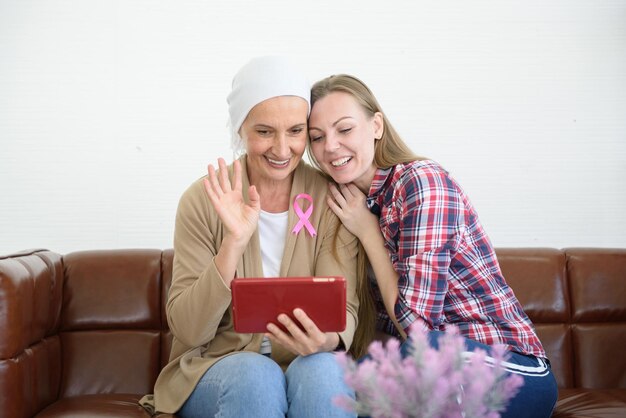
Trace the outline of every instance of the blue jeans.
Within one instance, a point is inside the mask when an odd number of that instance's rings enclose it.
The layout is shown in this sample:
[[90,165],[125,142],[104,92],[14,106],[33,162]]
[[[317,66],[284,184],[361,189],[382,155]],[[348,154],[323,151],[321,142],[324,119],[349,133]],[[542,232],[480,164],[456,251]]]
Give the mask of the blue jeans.
[[258,353],[240,352],[223,358],[207,370],[188,399],[176,414],[183,418],[208,417],[232,418],[257,417],[292,417],[296,418],[319,417],[356,417],[333,404],[333,397],[342,394],[346,394],[354,398],[354,392],[344,383],[342,370],[332,353],[319,353],[294,359],[284,374],[278,364],[268,357]]
[[[550,417],[557,400],[558,392],[556,381],[549,365],[542,359],[514,352],[510,352],[507,362],[513,364],[506,370],[510,373],[514,373],[523,377],[524,383],[515,397],[509,401],[506,411],[501,414],[501,418],[537,418]],[[476,348],[480,348],[491,354],[491,347],[465,337],[465,344],[468,351],[472,351]],[[429,331],[429,342],[431,347],[438,348],[438,339],[444,333],[439,331]],[[407,355],[411,343],[409,338],[400,347],[403,358]]]

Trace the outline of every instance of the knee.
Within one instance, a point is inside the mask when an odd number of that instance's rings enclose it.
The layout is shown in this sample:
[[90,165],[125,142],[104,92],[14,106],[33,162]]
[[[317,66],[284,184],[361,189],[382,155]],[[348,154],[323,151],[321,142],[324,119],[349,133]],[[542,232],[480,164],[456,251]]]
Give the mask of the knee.
[[252,391],[259,390],[264,391],[270,388],[276,388],[284,393],[285,387],[285,377],[279,365],[268,357],[255,353],[244,353],[232,357],[237,357],[235,360],[237,364],[234,370],[229,370],[238,378],[231,381],[241,390]]
[[323,381],[329,379],[342,378],[343,374],[341,369],[333,353],[317,353],[305,357],[299,356],[290,364],[285,374],[288,381],[291,380],[299,380],[303,377],[315,381]]
[[[296,358],[290,365],[285,374],[287,383],[287,396],[290,404],[289,417],[308,417],[312,416],[339,417],[353,416],[333,404],[332,399],[339,395],[346,395],[354,399],[354,392],[344,383],[342,367],[337,363],[335,353],[319,353],[308,356]],[[314,410],[316,415],[311,415]]]
[[284,416],[287,410],[286,384],[284,375],[279,365],[267,357],[256,353],[237,353],[221,359],[208,370],[197,385],[192,394],[179,412],[180,416],[214,416],[237,417],[251,416],[251,411],[265,410],[268,416]]
[[303,391],[312,392],[326,389],[332,391],[344,393],[350,391],[344,381],[344,376],[342,368],[336,360],[335,354],[331,353],[319,353],[303,357],[297,357],[289,366],[285,374],[288,390],[291,394]]
[[257,353],[242,353],[224,358],[232,357],[221,375],[227,374],[221,381],[221,405],[230,408],[236,408],[235,404],[245,403],[250,409],[266,408],[270,417],[270,411],[285,412],[287,407],[286,391],[287,387],[284,374],[279,365],[268,357]]

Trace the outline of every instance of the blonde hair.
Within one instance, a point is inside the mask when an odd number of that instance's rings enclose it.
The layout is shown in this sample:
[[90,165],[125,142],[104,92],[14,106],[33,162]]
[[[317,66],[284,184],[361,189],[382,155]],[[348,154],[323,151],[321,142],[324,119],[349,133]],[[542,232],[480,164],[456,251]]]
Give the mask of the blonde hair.
[[[367,275],[368,267],[368,260],[364,248],[359,241],[357,256],[357,285],[356,292],[359,302],[359,306],[357,314],[358,321],[352,343],[348,352],[353,358],[358,359],[366,354],[369,345],[374,338],[375,333],[376,311],[372,294]],[[341,228],[341,223],[339,223],[333,237],[333,248],[332,252],[335,258],[339,260],[337,249],[337,241],[339,234],[339,228]]]
[[357,264],[358,286],[356,292],[359,300],[358,323],[349,352],[354,358],[360,358],[366,354],[369,344],[374,340],[376,320],[376,309],[367,273],[368,269],[368,260],[364,249],[361,243],[359,243],[357,258]]
[[[360,105],[367,115],[373,118],[376,112],[382,113],[383,121],[383,133],[381,138],[375,141],[374,166],[385,169],[396,165],[426,159],[415,154],[405,143],[389,121],[371,90],[360,80],[352,75],[343,74],[330,76],[315,83],[311,90],[311,110],[317,101],[334,92],[343,92],[351,95]],[[308,152],[310,159],[319,167],[309,147]]]
[[[375,141],[374,164],[377,168],[387,169],[396,165],[426,159],[413,153],[400,136],[389,121],[371,90],[360,80],[352,75],[340,74],[325,78],[315,83],[311,90],[311,110],[317,101],[334,92],[341,92],[349,94],[353,97],[369,117],[373,118],[376,113],[381,112],[383,119],[383,133],[380,139]],[[357,272],[359,279],[357,293],[360,302],[358,315],[359,319],[350,352],[356,359],[364,355],[375,334],[376,310],[367,273],[369,263],[362,244],[359,243],[359,252],[357,258]],[[307,147],[307,153],[313,164],[320,168],[319,164],[311,151],[311,147]]]

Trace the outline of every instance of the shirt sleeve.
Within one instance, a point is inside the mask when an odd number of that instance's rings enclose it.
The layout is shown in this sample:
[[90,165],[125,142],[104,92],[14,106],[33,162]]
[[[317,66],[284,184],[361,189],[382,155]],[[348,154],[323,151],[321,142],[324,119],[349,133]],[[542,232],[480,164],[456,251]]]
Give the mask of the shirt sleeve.
[[394,187],[394,213],[397,241],[395,266],[399,276],[399,299],[395,309],[396,317],[405,329],[419,318],[423,320],[423,324],[430,329],[438,329],[444,320],[443,307],[446,294],[448,290],[448,273],[451,261],[451,255],[458,247],[459,224],[463,208],[462,201],[458,188],[445,171],[430,167],[413,167],[402,174]]
[[216,242],[213,228],[209,224],[209,216],[210,208],[201,183],[196,182],[183,194],[177,210],[174,240],[174,257],[172,282],[169,292],[166,311],[169,327],[178,340],[190,347],[194,347],[206,344],[214,338],[217,330],[232,299],[230,290],[225,284],[213,260],[217,252]]

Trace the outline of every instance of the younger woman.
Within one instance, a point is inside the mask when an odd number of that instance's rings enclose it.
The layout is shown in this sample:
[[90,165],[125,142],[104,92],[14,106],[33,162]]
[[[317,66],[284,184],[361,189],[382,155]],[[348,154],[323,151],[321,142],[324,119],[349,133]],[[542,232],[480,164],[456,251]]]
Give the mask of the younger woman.
[[339,74],[319,81],[312,88],[309,124],[310,148],[313,160],[339,184],[330,186],[328,204],[351,232],[359,238],[373,271],[371,282],[377,308],[377,330],[404,337],[410,326],[424,327],[430,332],[432,345],[437,345],[437,336],[452,324],[464,335],[469,352],[478,346],[488,352],[493,344],[504,344],[511,350],[506,369],[523,376],[525,382],[517,396],[512,400],[504,417],[549,417],[556,401],[557,389],[545,352],[530,321],[502,275],[494,249],[478,218],[476,211],[461,188],[445,169],[434,161],[418,157],[408,148],[391,125],[369,88],[357,78]]

